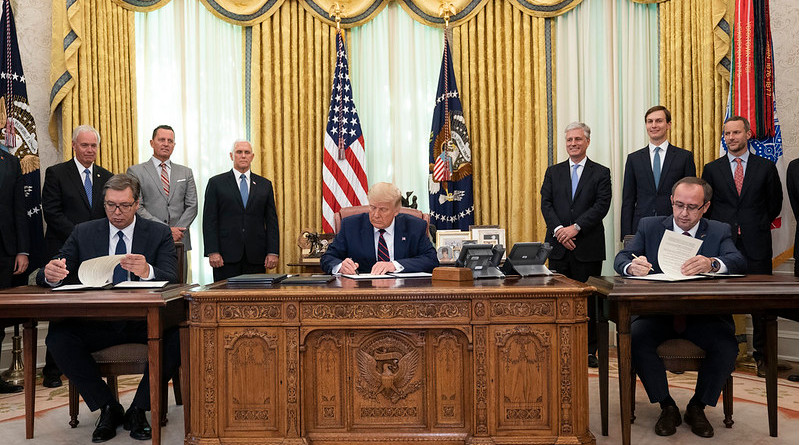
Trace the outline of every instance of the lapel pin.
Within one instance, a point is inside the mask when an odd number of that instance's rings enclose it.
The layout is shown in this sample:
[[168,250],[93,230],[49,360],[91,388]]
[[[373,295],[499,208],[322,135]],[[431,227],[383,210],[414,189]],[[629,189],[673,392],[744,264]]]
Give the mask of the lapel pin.
[[402,237],[401,239],[402,241],[406,241],[406,237]]

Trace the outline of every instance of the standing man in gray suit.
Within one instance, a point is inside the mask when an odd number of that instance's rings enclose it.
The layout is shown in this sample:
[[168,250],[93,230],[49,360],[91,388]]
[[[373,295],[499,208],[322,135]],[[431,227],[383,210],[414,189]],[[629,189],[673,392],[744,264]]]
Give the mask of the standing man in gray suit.
[[[143,163],[131,166],[126,173],[137,178],[141,185],[142,204],[137,211],[137,216],[169,225],[174,242],[183,242],[187,253],[191,248],[189,227],[197,215],[197,199],[196,186],[191,168],[171,162],[170,158],[175,146],[174,131],[169,125],[160,125],[154,129],[150,144],[153,149],[153,155],[151,159]],[[188,263],[184,257],[184,279],[187,275]]]

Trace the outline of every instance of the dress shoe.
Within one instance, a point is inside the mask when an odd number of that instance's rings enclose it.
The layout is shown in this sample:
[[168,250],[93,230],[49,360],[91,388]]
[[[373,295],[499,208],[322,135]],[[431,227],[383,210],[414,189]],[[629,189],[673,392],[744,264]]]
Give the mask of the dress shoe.
[[23,386],[15,385],[9,383],[4,380],[0,379],[0,393],[17,393],[23,391]]
[[589,354],[588,357],[588,367],[593,368],[598,368],[599,366],[599,362],[597,358],[594,354]]
[[757,376],[765,379],[766,375],[767,367],[766,363],[763,359],[760,359],[756,360],[756,364]]
[[148,422],[145,410],[137,407],[131,406],[125,415],[125,420],[123,425],[124,429],[130,431],[130,436],[137,440],[151,440],[151,428]]
[[124,415],[124,411],[122,407],[119,403],[113,402],[114,403],[103,406],[100,411],[100,416],[96,424],[96,427],[91,438],[93,443],[101,443],[115,437],[117,427],[123,423]]
[[43,375],[42,384],[44,387],[51,388],[56,388],[62,386],[62,381],[60,377],[61,376]]
[[678,427],[681,423],[681,417],[677,406],[673,405],[670,405],[663,408],[654,428],[656,434],[660,436],[669,436],[675,434],[677,425]]
[[705,416],[703,409],[696,405],[689,404],[686,409],[684,416],[684,421],[690,426],[693,433],[701,437],[708,438],[713,437],[714,433],[713,428]]

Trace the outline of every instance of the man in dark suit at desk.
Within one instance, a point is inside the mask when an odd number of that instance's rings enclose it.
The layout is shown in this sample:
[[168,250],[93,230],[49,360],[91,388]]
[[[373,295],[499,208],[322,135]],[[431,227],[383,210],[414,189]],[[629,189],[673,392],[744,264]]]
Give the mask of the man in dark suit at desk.
[[[139,182],[132,176],[121,174],[108,179],[102,191],[106,218],[90,221],[77,225],[55,259],[51,260],[37,275],[37,283],[43,287],[78,282],[77,272],[81,263],[92,258],[115,254],[126,254],[112,274],[114,284],[129,279],[177,282],[177,259],[171,231],[166,225],[135,217],[139,204]],[[102,410],[92,437],[93,442],[104,442],[115,436],[117,427],[123,423],[133,439],[148,440],[152,437],[145,413],[150,409],[150,383],[145,372],[130,407],[126,413],[100,375],[91,353],[114,345],[126,343],[148,343],[147,327],[145,321],[92,321],[72,319],[65,321],[51,323],[46,342],[58,366],[77,388],[90,410]],[[179,341],[177,328],[164,332],[164,350],[163,377],[173,376],[179,365]]]
[[424,220],[410,215],[399,213],[401,202],[401,194],[398,188],[392,184],[382,182],[373,185],[368,194],[369,212],[351,216],[343,219],[340,230],[319,263],[325,273],[339,273],[346,274],[367,273],[379,275],[391,272],[430,272],[439,264],[436,251],[427,235],[428,227]]
[[233,165],[233,170],[215,176],[210,179],[206,188],[203,227],[205,253],[213,270],[214,281],[218,281],[243,274],[262,273],[277,266],[279,255],[279,230],[272,183],[267,179],[251,172],[250,168],[254,155],[251,145],[248,141],[236,141],[230,154]]
[[[705,405],[715,406],[726,379],[734,369],[738,349],[732,316],[639,316],[631,324],[631,346],[633,366],[640,377],[651,402],[660,404],[662,412],[655,425],[656,434],[666,436],[674,434],[681,421],[679,409],[669,393],[665,367],[656,350],[661,343],[671,338],[687,338],[707,352],[699,371],[694,395],[688,403],[684,417],[694,433],[702,437],[713,437],[713,428],[704,415]],[[618,274],[640,276],[662,272],[657,260],[660,243],[666,231],[672,231],[704,240],[697,254],[681,266],[681,273],[688,275],[711,272],[722,273],[743,273],[747,262],[734,245],[728,224],[701,218],[709,206],[712,190],[706,182],[695,177],[687,177],[678,181],[673,187],[671,200],[673,209],[672,216],[643,218],[632,241],[616,255],[614,267]]]
[[697,175],[692,153],[668,143],[667,134],[671,127],[671,114],[666,107],[659,105],[648,109],[645,115],[645,122],[649,140],[648,146],[629,154],[625,166],[622,195],[621,217],[620,222],[621,231],[620,235],[621,239],[634,233],[640,219],[647,216],[663,216],[671,214],[670,193],[675,182],[684,177]]
[[[102,198],[103,186],[113,174],[95,163],[100,147],[100,136],[96,129],[88,125],[81,125],[74,129],[72,136],[73,159],[47,168],[42,191],[42,206],[44,218],[47,224],[45,239],[48,257],[53,257],[61,248],[77,224],[104,217]],[[53,362],[51,354],[47,351],[46,361],[43,371],[43,386],[51,388],[61,386],[60,371]]]
[[[590,276],[601,274],[602,264],[606,257],[604,227],[602,221],[609,209],[612,195],[610,169],[588,159],[586,151],[590,143],[591,130],[583,123],[575,122],[568,125],[565,131],[568,160],[547,168],[541,190],[541,210],[547,226],[546,240],[553,248],[549,258],[549,267],[577,281],[586,282]],[[596,306],[592,298],[588,305],[589,318],[588,331],[588,362],[590,367],[598,367],[598,362],[595,353],[597,349],[596,328]]]
[[[23,180],[19,160],[7,152],[0,150],[0,289],[11,287],[13,276],[21,274],[27,270],[28,264],[29,240],[28,225],[24,203]],[[11,384],[0,378],[0,393],[13,393],[22,391],[22,386]],[[0,323],[0,345],[4,338],[4,327]]]
[[[735,245],[747,260],[747,274],[772,274],[772,250],[771,223],[779,215],[782,208],[783,193],[777,169],[772,161],[750,153],[748,149],[748,141],[752,135],[749,122],[744,117],[734,116],[725,121],[723,128],[723,136],[728,147],[729,153],[705,165],[702,177],[713,187],[714,193],[708,212],[708,218],[730,224]],[[762,377],[766,376],[766,367],[764,361],[765,327],[760,317],[753,315],[753,357],[756,361],[758,375]]]

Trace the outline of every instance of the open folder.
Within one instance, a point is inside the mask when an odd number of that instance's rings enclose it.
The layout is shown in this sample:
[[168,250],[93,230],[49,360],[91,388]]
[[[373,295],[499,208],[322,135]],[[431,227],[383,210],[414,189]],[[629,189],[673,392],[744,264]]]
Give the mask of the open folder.
[[94,289],[123,288],[160,288],[165,286],[169,282],[165,281],[142,280],[140,281],[125,281],[112,286],[114,269],[126,255],[110,255],[108,256],[103,256],[84,261],[80,266],[78,272],[78,276],[81,283],[77,284],[62,285],[52,289],[55,291],[65,291]]
[[702,239],[686,236],[670,230],[666,230],[661,240],[658,251],[658,265],[664,273],[656,274],[651,274],[643,276],[626,276],[626,278],[659,281],[681,281],[706,278],[704,275],[683,275],[681,272],[681,266],[688,260],[696,255],[702,245]]

